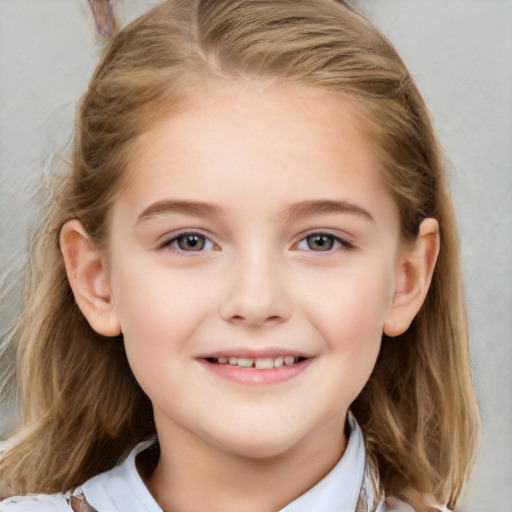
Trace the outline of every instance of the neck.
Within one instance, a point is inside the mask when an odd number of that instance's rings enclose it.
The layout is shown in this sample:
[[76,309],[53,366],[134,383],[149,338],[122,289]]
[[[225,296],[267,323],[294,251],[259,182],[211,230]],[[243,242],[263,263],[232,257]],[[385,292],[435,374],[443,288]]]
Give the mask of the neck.
[[300,445],[278,455],[267,458],[251,458],[228,452],[216,446],[195,438],[189,432],[178,429],[170,436],[159,435],[161,454],[155,469],[145,480],[146,485],[163,510],[167,512],[197,512],[207,510],[211,512],[276,512],[300,496],[321,480],[338,462],[346,447],[346,439],[343,433],[343,424],[334,421],[325,425],[323,431],[312,438],[301,440]]

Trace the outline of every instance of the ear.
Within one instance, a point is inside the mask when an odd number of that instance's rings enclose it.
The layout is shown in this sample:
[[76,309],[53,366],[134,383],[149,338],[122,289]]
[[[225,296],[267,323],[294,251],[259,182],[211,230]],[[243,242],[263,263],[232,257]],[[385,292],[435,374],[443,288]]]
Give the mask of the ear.
[[403,247],[396,270],[396,287],[384,326],[383,330],[385,334],[391,337],[399,335],[405,332],[420,309],[424,301],[428,291],[439,252],[440,244],[439,224],[436,219],[428,218],[423,220],[420,226],[417,238]]
[[120,324],[114,310],[106,258],[94,247],[81,223],[77,220],[70,220],[63,225],[60,234],[60,245],[66,268],[67,276],[77,304],[93,329],[98,333],[104,336],[118,336],[121,332]]

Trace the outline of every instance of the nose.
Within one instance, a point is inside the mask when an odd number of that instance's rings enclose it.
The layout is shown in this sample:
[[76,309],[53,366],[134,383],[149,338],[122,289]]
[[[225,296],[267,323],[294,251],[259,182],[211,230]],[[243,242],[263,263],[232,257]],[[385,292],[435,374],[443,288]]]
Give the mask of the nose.
[[287,290],[287,281],[286,274],[275,259],[259,253],[255,253],[237,261],[231,271],[224,298],[221,305],[220,316],[227,322],[250,326],[267,326],[279,324],[285,322],[290,318],[292,307]]

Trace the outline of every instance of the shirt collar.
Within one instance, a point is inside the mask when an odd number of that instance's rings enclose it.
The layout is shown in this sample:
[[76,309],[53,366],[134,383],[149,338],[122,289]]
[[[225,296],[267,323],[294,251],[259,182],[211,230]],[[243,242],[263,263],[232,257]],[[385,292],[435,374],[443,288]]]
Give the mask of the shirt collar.
[[311,489],[281,510],[280,512],[310,512],[315,509],[324,512],[353,512],[356,508],[360,494],[365,468],[366,458],[363,435],[359,426],[349,411],[348,422],[351,430],[346,449],[341,459],[327,475]]
[[[346,449],[341,459],[336,465],[324,478],[308,491],[278,512],[310,512],[315,509],[324,512],[354,512],[358,503],[365,474],[366,455],[362,431],[349,411],[348,420],[350,432]],[[96,500],[99,507],[108,494],[112,499],[112,493],[116,494],[117,486],[123,487],[124,491],[118,493],[132,500],[135,495],[140,502],[141,509],[148,510],[160,510],[153,498],[143,483],[137,471],[135,461],[137,454],[152,446],[156,441],[156,436],[137,445],[121,465],[106,473],[93,478],[81,488],[88,499]],[[365,494],[367,485],[365,484]]]

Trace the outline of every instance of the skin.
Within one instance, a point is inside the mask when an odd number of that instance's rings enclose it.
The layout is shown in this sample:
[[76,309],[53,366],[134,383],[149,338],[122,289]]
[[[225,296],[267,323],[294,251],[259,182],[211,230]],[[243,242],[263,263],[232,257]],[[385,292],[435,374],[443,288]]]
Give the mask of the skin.
[[[94,250],[78,220],[68,223],[60,234],[69,277],[77,302],[93,327],[105,336],[123,333],[127,355],[135,377],[152,401],[162,453],[155,469],[145,476],[147,486],[165,511],[277,511],[318,482],[337,462],[347,446],[343,431],[348,408],[369,378],[379,351],[382,334],[396,335],[406,330],[424,299],[439,247],[438,224],[430,218],[423,222],[417,242],[402,242],[397,208],[384,185],[372,142],[358,127],[356,111],[347,101],[320,91],[297,86],[270,86],[261,82],[213,85],[181,112],[158,123],[139,140],[128,173],[128,181],[113,207],[107,253]],[[308,358],[304,370],[279,382],[247,382],[218,375],[204,359],[217,355],[299,354]],[[189,201],[210,205],[208,210],[190,207]],[[184,234],[195,234],[194,247],[187,244]],[[324,207],[307,208],[313,200]]]

